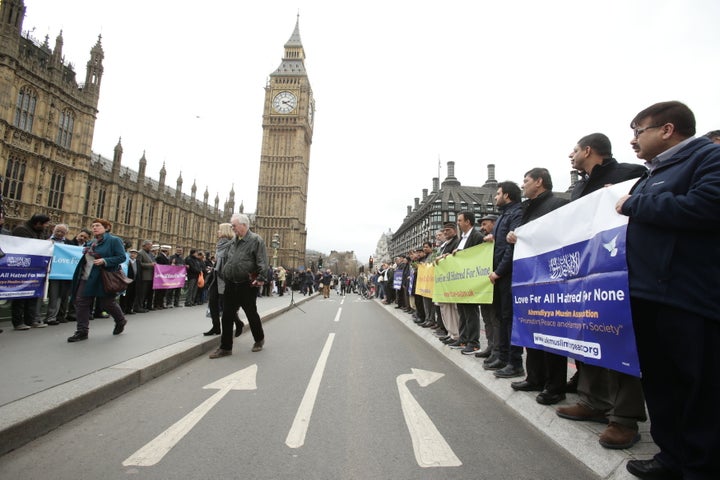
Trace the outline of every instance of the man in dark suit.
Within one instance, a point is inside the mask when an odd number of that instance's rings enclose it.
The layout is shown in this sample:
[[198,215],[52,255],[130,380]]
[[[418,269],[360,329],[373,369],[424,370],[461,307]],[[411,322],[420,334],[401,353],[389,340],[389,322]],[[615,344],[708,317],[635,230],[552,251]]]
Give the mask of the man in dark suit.
[[[536,398],[537,403],[548,405],[557,403],[565,399],[565,388],[567,380],[567,357],[538,349],[526,348],[527,353],[526,360],[527,378],[523,381],[512,383],[513,390],[529,391],[540,390]],[[553,196],[551,175],[546,168],[533,168],[525,174],[522,187],[524,195],[527,199],[522,205],[523,211],[521,225],[528,223],[568,203],[568,199]],[[507,237],[508,242],[515,244],[517,239],[514,232],[510,232]],[[494,374],[500,377],[500,370]]]
[[[460,349],[463,355],[473,355],[480,352],[479,337],[480,327],[479,304],[474,304],[458,303],[457,307],[459,318],[459,331],[460,337],[458,342],[450,345],[451,348]],[[463,211],[458,215],[457,224],[461,234],[460,240],[454,252],[473,247],[483,242],[483,236],[479,231],[474,228],[475,224],[475,218],[474,213],[467,211]]]

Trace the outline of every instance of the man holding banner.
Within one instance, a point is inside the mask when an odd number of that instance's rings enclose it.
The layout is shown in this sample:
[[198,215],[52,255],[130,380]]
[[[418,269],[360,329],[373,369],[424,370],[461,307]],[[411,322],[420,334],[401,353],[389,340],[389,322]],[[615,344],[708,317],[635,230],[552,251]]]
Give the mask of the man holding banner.
[[[565,387],[567,380],[567,357],[536,348],[527,347],[526,367],[527,376],[524,382],[517,382],[512,385],[517,391],[521,385],[525,389],[529,385],[541,390],[535,399],[539,404],[549,405],[557,403],[565,399]],[[534,168],[524,174],[523,187],[524,196],[528,199],[523,204],[522,226],[568,203],[568,200],[554,196],[552,190],[552,181],[549,171],[544,168]],[[509,232],[508,237],[508,243],[516,243],[516,237],[514,232]]]
[[[473,355],[480,352],[479,337],[480,329],[479,304],[475,303],[458,303],[459,328],[460,336],[459,345],[455,346],[451,344],[450,348],[460,348],[463,355]],[[475,222],[475,217],[473,213],[468,211],[463,211],[458,215],[457,222],[459,228],[462,233],[456,251],[464,250],[483,243],[483,237],[481,233],[474,228]]]
[[627,258],[631,306],[644,392],[651,421],[651,434],[660,451],[652,460],[632,460],[627,463],[627,471],[640,478],[693,479],[719,479],[720,474],[720,410],[717,405],[720,394],[720,239],[720,147],[704,137],[694,138],[696,129],[694,113],[685,105],[676,101],[656,103],[638,113],[632,121],[633,137],[630,143],[638,158],[645,160],[649,170],[627,194],[617,201],[616,211],[630,219],[627,228]]
[[[638,421],[646,421],[645,402],[639,377],[592,364],[576,361],[577,369],[577,392],[580,398],[579,402],[575,405],[560,407],[556,410],[558,416],[572,420],[608,422],[608,426],[600,436],[599,442],[603,447],[613,449],[626,449],[631,447],[639,440],[638,429]],[[640,177],[646,170],[644,166],[617,162],[613,157],[611,142],[607,136],[601,133],[593,133],[583,137],[577,142],[569,156],[573,166],[582,176],[573,189],[570,200],[576,200],[609,185],[619,183]]]

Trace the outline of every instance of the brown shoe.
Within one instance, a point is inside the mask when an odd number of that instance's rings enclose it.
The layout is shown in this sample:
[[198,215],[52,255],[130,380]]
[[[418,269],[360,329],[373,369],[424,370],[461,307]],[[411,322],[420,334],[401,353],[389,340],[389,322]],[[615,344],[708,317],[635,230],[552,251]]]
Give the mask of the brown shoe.
[[607,424],[608,420],[602,411],[593,409],[585,405],[579,403],[571,406],[560,407],[556,409],[556,414],[561,417],[564,418],[577,421],[590,421]]
[[232,355],[232,350],[228,350],[220,348],[219,348],[208,356],[210,359],[214,359],[226,356],[228,356]]
[[264,345],[264,339],[257,342],[255,342],[251,350],[253,352],[258,352],[262,350]]
[[630,448],[639,441],[641,437],[637,429],[622,425],[611,421],[608,426],[599,437],[599,444],[605,448],[612,449],[626,449]]

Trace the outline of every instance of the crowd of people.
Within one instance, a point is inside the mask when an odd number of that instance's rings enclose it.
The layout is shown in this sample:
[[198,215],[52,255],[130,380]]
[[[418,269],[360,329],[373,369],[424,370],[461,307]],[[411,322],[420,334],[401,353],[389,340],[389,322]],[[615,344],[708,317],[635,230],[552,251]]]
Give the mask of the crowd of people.
[[[434,330],[439,341],[461,353],[481,359],[483,367],[500,379],[512,379],[508,387],[517,391],[537,392],[536,402],[550,406],[564,401],[568,392],[578,393],[578,403],[556,407],[556,415],[567,420],[598,422],[608,425],[597,439],[607,449],[629,449],[639,441],[638,424],[650,417],[652,438],[661,451],[650,460],[629,460],[627,471],[642,479],[720,479],[720,415],[713,402],[719,397],[720,337],[720,297],[717,293],[720,279],[720,145],[720,131],[711,131],[703,137],[695,137],[695,119],[691,110],[679,101],[657,103],[638,113],[631,123],[631,148],[646,165],[621,163],[614,159],[609,138],[600,132],[582,137],[568,154],[573,168],[580,173],[580,181],[574,186],[569,200],[553,195],[551,174],[544,168],[534,168],[525,173],[521,187],[513,182],[500,182],[494,199],[499,215],[488,215],[476,220],[472,212],[460,212],[456,222],[446,222],[431,241],[395,259],[392,264],[383,263],[375,274],[378,298],[412,315],[417,326]],[[512,273],[515,229],[600,188],[629,180],[637,182],[616,204],[617,213],[628,217],[626,250],[631,311],[642,378],[574,360],[577,372],[568,379],[568,357],[545,351],[511,344],[513,320]],[[435,303],[413,291],[419,262],[442,262],[446,256],[483,242],[493,242],[493,267],[488,279],[495,285],[492,304]],[[396,271],[402,271],[400,288],[391,285]],[[485,338],[480,340],[480,321],[484,322]]]
[[[40,319],[40,298],[12,299],[13,329],[23,331],[63,323],[75,317],[78,329],[68,342],[86,341],[92,316],[113,316],[115,336],[125,331],[126,316],[160,309],[209,304],[212,327],[205,335],[221,335],[220,346],[209,358],[231,356],[233,339],[244,331],[237,310],[244,309],[254,340],[252,352],[263,350],[264,334],[256,306],[257,295],[282,294],[294,286],[306,296],[321,291],[324,298],[356,292],[408,312],[419,327],[433,329],[438,340],[461,354],[481,359],[483,367],[499,379],[511,379],[509,389],[536,393],[536,402],[549,406],[565,401],[567,392],[578,392],[578,403],[556,407],[557,416],[572,421],[590,421],[608,424],[598,439],[603,448],[629,449],[639,441],[638,424],[650,416],[652,437],[661,451],[650,460],[630,460],[626,468],[638,478],[689,479],[720,478],[720,412],[713,403],[719,396],[720,298],[717,294],[720,266],[720,130],[695,138],[695,116],[686,105],[674,101],[655,104],[637,114],[631,122],[631,147],[645,165],[619,163],[613,157],[610,139],[600,132],[578,139],[569,155],[572,167],[582,175],[568,199],[554,195],[550,171],[540,167],[526,171],[521,186],[509,181],[499,183],[494,200],[499,214],[476,219],[473,212],[462,211],[420,247],[378,266],[368,275],[333,274],[330,269],[296,272],[269,266],[263,239],[249,230],[249,217],[238,213],[219,227],[215,255],[193,248],[187,257],[179,246],[171,256],[170,247],[145,240],[137,251],[112,234],[112,223],[96,218],[88,229],[82,228],[70,239],[68,225],[56,224],[48,238],[49,216],[38,213],[6,234],[84,247],[72,280],[49,280],[47,313]],[[520,347],[511,343],[513,320],[512,276],[515,229],[602,187],[637,178],[637,183],[616,204],[617,213],[628,217],[626,248],[631,309],[642,378],[577,361],[575,375],[568,379],[568,358],[544,350]],[[448,256],[485,242],[493,242],[493,261],[489,281],[494,285],[493,302],[487,304],[437,303],[413,290],[419,263],[440,263]],[[152,289],[155,264],[186,267],[185,299],[181,299],[181,289]],[[126,261],[133,282],[121,296],[105,292],[100,278],[103,269],[116,270]],[[486,334],[481,338],[481,320]],[[5,213],[0,211],[0,227]]]

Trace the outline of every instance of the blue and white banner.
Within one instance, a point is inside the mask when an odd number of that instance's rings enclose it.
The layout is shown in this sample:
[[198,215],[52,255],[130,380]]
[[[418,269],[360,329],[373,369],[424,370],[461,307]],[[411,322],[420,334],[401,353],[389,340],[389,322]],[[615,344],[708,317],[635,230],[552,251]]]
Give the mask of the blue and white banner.
[[54,243],[53,257],[49,277],[50,280],[72,280],[76,267],[82,257],[82,253],[83,247],[58,243]]
[[4,235],[0,235],[0,248],[4,254],[0,260],[0,298],[6,299],[43,297],[45,286],[53,249],[53,243],[49,241]]
[[615,213],[615,203],[634,184],[633,180],[594,192],[517,229],[518,240],[514,252],[512,292],[513,296],[513,318],[512,344],[541,349],[639,377],[640,371],[630,309],[625,242],[627,217]]

